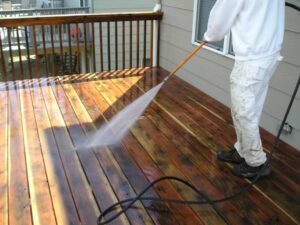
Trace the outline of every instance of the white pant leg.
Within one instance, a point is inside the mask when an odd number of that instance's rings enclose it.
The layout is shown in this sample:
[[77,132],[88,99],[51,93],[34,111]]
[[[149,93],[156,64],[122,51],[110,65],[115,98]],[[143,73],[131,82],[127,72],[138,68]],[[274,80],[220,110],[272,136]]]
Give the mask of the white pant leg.
[[235,143],[235,147],[239,153],[245,160],[248,165],[253,166],[258,166],[263,164],[266,160],[266,155],[263,151],[259,131],[259,123],[264,103],[267,93],[269,82],[275,70],[278,63],[278,56],[262,60],[250,61],[236,61],[236,62],[230,77],[231,83],[231,97],[232,105],[231,112],[237,136],[237,142]]

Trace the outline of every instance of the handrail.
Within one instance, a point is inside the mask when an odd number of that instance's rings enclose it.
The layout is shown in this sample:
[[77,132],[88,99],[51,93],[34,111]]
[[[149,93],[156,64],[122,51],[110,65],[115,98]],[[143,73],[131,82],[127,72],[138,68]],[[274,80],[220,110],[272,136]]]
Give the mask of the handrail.
[[142,70],[147,67],[159,66],[159,51],[160,21],[164,13],[158,12],[127,12],[121,13],[82,14],[51,16],[53,15],[10,18],[0,18],[0,79],[9,80],[13,80],[25,77],[61,75],[78,73],[101,72],[107,73],[127,69],[130,71],[136,69]]
[[51,25],[63,24],[74,23],[85,23],[98,22],[121,21],[147,20],[162,20],[163,12],[134,12],[130,13],[126,12],[127,13],[111,13],[91,14],[87,14],[65,15],[61,15],[58,17],[57,15],[37,16],[26,17],[10,18],[0,18],[0,27],[8,27],[41,25],[46,25],[44,24]]

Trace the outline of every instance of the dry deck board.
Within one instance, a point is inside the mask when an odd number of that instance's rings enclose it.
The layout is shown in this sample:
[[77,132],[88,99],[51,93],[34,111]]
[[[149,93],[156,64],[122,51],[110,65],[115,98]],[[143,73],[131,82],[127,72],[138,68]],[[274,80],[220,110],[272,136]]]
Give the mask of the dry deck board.
[[[234,132],[227,108],[175,77],[165,86],[156,100],[161,105],[152,104],[145,113],[143,118],[136,124],[120,145],[102,150],[98,149],[95,153],[81,152],[77,154],[71,153],[72,145],[94,131],[131,101],[158,82],[167,72],[163,70],[152,70],[153,75],[159,75],[150,79],[149,73],[137,83],[139,77],[120,78],[126,73],[120,73],[118,79],[108,80],[117,76],[117,73],[105,73],[105,81],[90,81],[98,76],[91,74],[66,77],[63,85],[55,78],[32,80],[24,83],[25,88],[12,82],[7,83],[8,92],[1,86],[0,123],[1,127],[0,140],[0,160],[4,159],[0,166],[0,223],[5,224],[9,220],[10,224],[41,224],[45,219],[50,224],[94,224],[98,213],[111,203],[123,198],[128,194],[133,196],[154,179],[166,174],[185,177],[193,183],[214,197],[227,193],[237,185],[245,182],[232,176],[228,166],[215,160],[214,146],[226,147],[234,141]],[[263,224],[299,224],[298,184],[299,172],[297,164],[300,154],[288,145],[280,143],[281,150],[275,157],[273,166],[275,173],[272,178],[260,181],[256,188],[249,191],[243,199],[224,204],[219,206],[233,224],[257,224],[253,221]],[[147,208],[150,203],[146,201],[137,212],[124,216],[112,224],[140,224],[139,213],[143,211],[142,216],[151,223],[160,224],[174,224],[179,223],[208,224],[212,221],[219,224],[217,215],[209,206],[189,208],[170,204],[166,205],[160,204],[154,206],[165,211],[159,212]],[[151,192],[151,196],[170,197],[189,199],[195,196],[183,190],[181,186],[172,182],[165,182],[159,185]],[[262,130],[266,150],[269,149],[274,138]],[[212,136],[219,136],[223,131],[227,132],[223,137],[213,140]],[[189,127],[189,131],[180,126],[178,119]],[[34,84],[29,90],[28,84]],[[281,171],[287,165],[288,170]],[[9,196],[17,197],[19,201]],[[17,159],[15,154],[22,157]],[[196,134],[197,138],[189,132]]]

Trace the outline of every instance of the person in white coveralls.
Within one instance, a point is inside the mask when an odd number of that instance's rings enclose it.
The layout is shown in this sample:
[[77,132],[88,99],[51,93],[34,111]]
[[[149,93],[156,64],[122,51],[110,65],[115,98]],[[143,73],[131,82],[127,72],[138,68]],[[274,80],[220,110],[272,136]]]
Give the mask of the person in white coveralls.
[[[230,151],[222,151],[218,153],[218,159],[237,164],[233,168],[233,173],[238,176],[248,178],[255,177],[266,162],[266,154],[263,150],[259,132],[259,123],[270,80],[281,58],[280,52],[283,40],[284,32],[284,24],[285,4],[284,0],[217,0],[210,13],[207,28],[203,40],[209,42],[214,42],[222,40],[231,30],[233,48],[235,55],[235,63],[230,76],[231,102],[231,111],[237,138],[236,142]],[[261,176],[266,176],[270,174],[271,170],[270,166],[266,166]]]

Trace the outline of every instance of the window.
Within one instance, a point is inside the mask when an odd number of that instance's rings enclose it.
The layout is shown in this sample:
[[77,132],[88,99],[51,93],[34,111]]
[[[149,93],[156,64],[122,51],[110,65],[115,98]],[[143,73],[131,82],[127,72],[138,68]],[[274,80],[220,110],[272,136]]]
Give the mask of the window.
[[[203,36],[207,28],[207,26],[209,14],[212,8],[216,1],[217,0],[194,0],[194,14],[192,43],[197,44],[201,42],[203,38]],[[218,42],[212,43],[207,43],[206,48],[223,55],[232,56],[233,54],[232,46],[231,41],[230,34],[228,34],[223,40]]]

